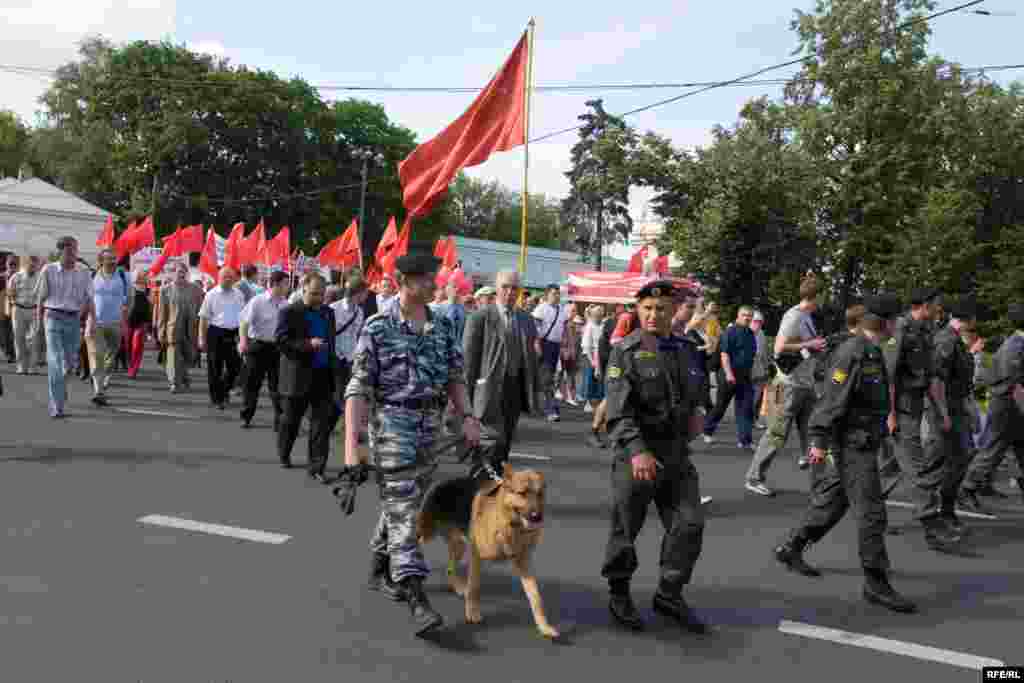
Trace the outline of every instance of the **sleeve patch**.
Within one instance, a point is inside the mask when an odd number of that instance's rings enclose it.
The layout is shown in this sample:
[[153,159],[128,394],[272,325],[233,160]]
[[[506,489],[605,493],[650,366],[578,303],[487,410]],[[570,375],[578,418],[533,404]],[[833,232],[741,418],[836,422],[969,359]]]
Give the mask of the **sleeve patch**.
[[616,379],[622,376],[622,371],[620,367],[614,366],[610,366],[607,371],[607,377],[610,379]]
[[639,351],[634,354],[634,357],[638,360],[654,360],[657,358],[657,354],[653,352],[647,351]]
[[844,370],[840,369],[836,369],[832,376],[832,382],[840,385],[844,384],[848,378],[848,374]]

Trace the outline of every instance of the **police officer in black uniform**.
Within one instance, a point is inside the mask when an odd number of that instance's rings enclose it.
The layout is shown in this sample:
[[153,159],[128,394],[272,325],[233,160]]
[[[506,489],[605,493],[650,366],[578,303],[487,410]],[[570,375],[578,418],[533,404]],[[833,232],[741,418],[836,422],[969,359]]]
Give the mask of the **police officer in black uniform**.
[[[1024,471],[1024,413],[1021,408],[1024,397],[1024,305],[1015,303],[1009,305],[1008,316],[1015,329],[1014,333],[1005,340],[993,357],[989,387],[990,392],[989,415],[991,435],[987,446],[976,455],[961,486],[959,505],[966,509],[982,509],[977,497],[980,490],[987,486],[1008,450],[1012,449],[1021,470]],[[1018,486],[1024,495],[1024,479],[1017,479]]]
[[941,529],[945,526],[945,536],[959,542],[966,532],[966,526],[956,517],[955,506],[958,493],[970,462],[967,440],[970,435],[970,418],[965,404],[974,391],[974,361],[961,337],[962,331],[975,329],[977,320],[976,305],[972,299],[965,298],[951,305],[951,321],[934,335],[933,367],[936,377],[943,386],[940,398],[929,403],[926,415],[929,425],[929,436],[924,444],[925,468],[921,475],[921,483],[928,497],[919,515],[926,529],[926,540],[931,548],[941,551],[950,551],[950,544],[937,540]]
[[841,519],[851,505],[857,518],[859,551],[866,580],[863,592],[865,600],[899,612],[916,612],[916,606],[893,589],[888,580],[889,561],[885,546],[886,513],[877,464],[877,454],[885,433],[890,407],[889,381],[881,347],[891,333],[892,321],[900,312],[899,302],[893,295],[881,295],[865,301],[867,311],[861,321],[861,334],[845,342],[830,359],[824,397],[814,408],[808,427],[810,444],[809,461],[812,466],[812,484],[809,508],[801,525],[791,532],[786,541],[775,549],[775,558],[790,569],[806,576],[820,576],[821,572],[806,564],[802,555],[807,544],[819,542]]
[[691,610],[681,595],[683,586],[688,583],[701,550],[704,522],[700,499],[698,474],[689,457],[689,441],[701,431],[703,418],[700,403],[700,376],[691,374],[689,354],[678,338],[671,336],[671,322],[674,310],[672,282],[655,281],[637,291],[638,328],[613,348],[606,373],[608,434],[615,453],[612,469],[613,492],[611,530],[601,575],[610,583],[610,612],[620,624],[637,631],[645,626],[630,596],[630,581],[638,565],[634,542],[643,526],[649,504],[654,501],[665,530],[660,557],[660,581],[653,605],[654,611],[677,621],[684,628],[695,633],[706,633],[709,629]]

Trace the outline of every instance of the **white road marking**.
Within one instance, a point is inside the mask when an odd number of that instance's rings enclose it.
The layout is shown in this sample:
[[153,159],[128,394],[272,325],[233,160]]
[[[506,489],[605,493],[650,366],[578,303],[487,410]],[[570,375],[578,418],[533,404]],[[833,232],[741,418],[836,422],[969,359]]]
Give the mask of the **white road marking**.
[[522,453],[511,452],[509,455],[510,458],[515,458],[532,460],[549,461],[552,459],[548,456],[541,456]]
[[185,414],[151,410],[124,408],[113,408],[114,411],[119,412],[133,414],[149,415],[185,419],[195,419],[195,417],[191,415]]
[[[991,520],[998,520],[997,516],[993,515],[978,513],[962,510],[958,508],[956,511],[956,515],[972,518]],[[912,503],[901,501],[886,501],[886,505],[899,508],[914,509],[916,506]]]
[[714,499],[710,496],[702,496],[701,499],[701,505],[705,505],[711,502]]
[[139,518],[140,523],[162,526],[236,538],[258,542],[274,544],[280,544],[289,540],[292,536],[263,531],[215,524],[161,515],[152,514]]
[[976,656],[971,654],[942,649],[868,635],[784,620],[779,623],[779,630],[784,633],[818,639],[931,661],[977,670],[991,666],[1003,666],[1004,662],[994,659]]

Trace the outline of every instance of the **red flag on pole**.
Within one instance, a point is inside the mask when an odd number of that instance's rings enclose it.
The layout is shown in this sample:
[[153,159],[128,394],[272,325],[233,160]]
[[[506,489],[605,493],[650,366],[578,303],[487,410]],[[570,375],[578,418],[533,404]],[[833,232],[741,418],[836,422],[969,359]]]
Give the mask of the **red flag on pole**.
[[165,244],[172,239],[177,238],[180,242],[180,248],[181,254],[192,252],[201,252],[204,246],[204,235],[202,225],[194,225],[179,229],[173,234],[162,239]]
[[182,239],[183,229],[179,227],[172,235],[165,239],[162,251],[158,259],[154,262],[149,271],[149,276],[154,277],[162,271],[170,257],[180,256],[184,253],[182,249]]
[[635,273],[643,273],[644,260],[646,259],[648,251],[648,247],[644,246],[633,254],[630,259],[626,272]]
[[509,150],[525,143],[525,95],[527,84],[528,46],[528,31],[524,33],[516,47],[502,68],[474,101],[466,112],[434,138],[418,146],[399,166],[399,174],[403,190],[403,202],[411,217],[425,215],[444,196],[451,181],[461,169],[481,164],[495,152]]
[[377,264],[382,264],[384,260],[397,243],[398,239],[398,232],[395,219],[392,215],[375,252],[375,260]]
[[233,226],[225,245],[224,258],[224,266],[240,271],[242,264],[242,256],[245,224],[240,222]]
[[96,247],[109,247],[113,246],[115,239],[115,229],[112,216],[108,215],[107,221],[96,242]]
[[264,224],[261,219],[255,229],[241,241],[240,254],[240,260],[242,265],[256,264],[262,261],[267,244],[265,234]]
[[449,236],[446,250],[441,256],[443,263],[442,265],[450,270],[454,270],[458,263],[458,253],[454,238]]
[[381,268],[384,273],[390,275],[394,273],[395,267],[395,261],[401,256],[407,253],[409,245],[411,230],[411,217],[407,217],[399,234],[395,245],[381,262]]
[[206,242],[202,250],[198,267],[200,271],[210,276],[215,283],[219,280],[219,270],[217,258],[216,235],[212,227],[208,230]]
[[274,238],[267,242],[262,261],[266,265],[271,266],[279,264],[287,268],[289,267],[290,244],[290,228],[284,225]]
[[330,242],[322,249],[317,258],[321,266],[331,266],[341,268],[354,266],[362,262],[361,251],[359,243],[357,221],[354,219],[344,233]]
[[665,274],[669,272],[669,259],[667,255],[658,257],[654,260],[653,269],[655,273],[661,274]]

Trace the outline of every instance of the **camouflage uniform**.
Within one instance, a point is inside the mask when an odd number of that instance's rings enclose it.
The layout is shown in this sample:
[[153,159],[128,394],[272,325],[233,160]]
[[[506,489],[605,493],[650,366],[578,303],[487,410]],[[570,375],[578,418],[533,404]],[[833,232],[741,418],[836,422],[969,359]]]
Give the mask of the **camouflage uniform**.
[[345,398],[360,397],[377,407],[370,423],[370,446],[378,473],[382,504],[382,511],[371,541],[371,550],[376,554],[389,556],[391,579],[397,583],[409,577],[426,577],[430,571],[417,540],[415,519],[436,463],[435,446],[441,435],[442,417],[449,385],[464,382],[463,359],[460,341],[450,320],[427,311],[427,322],[421,333],[417,333],[411,324],[401,318],[400,307],[393,306],[370,318],[361,332],[355,349],[351,379],[345,392]]

